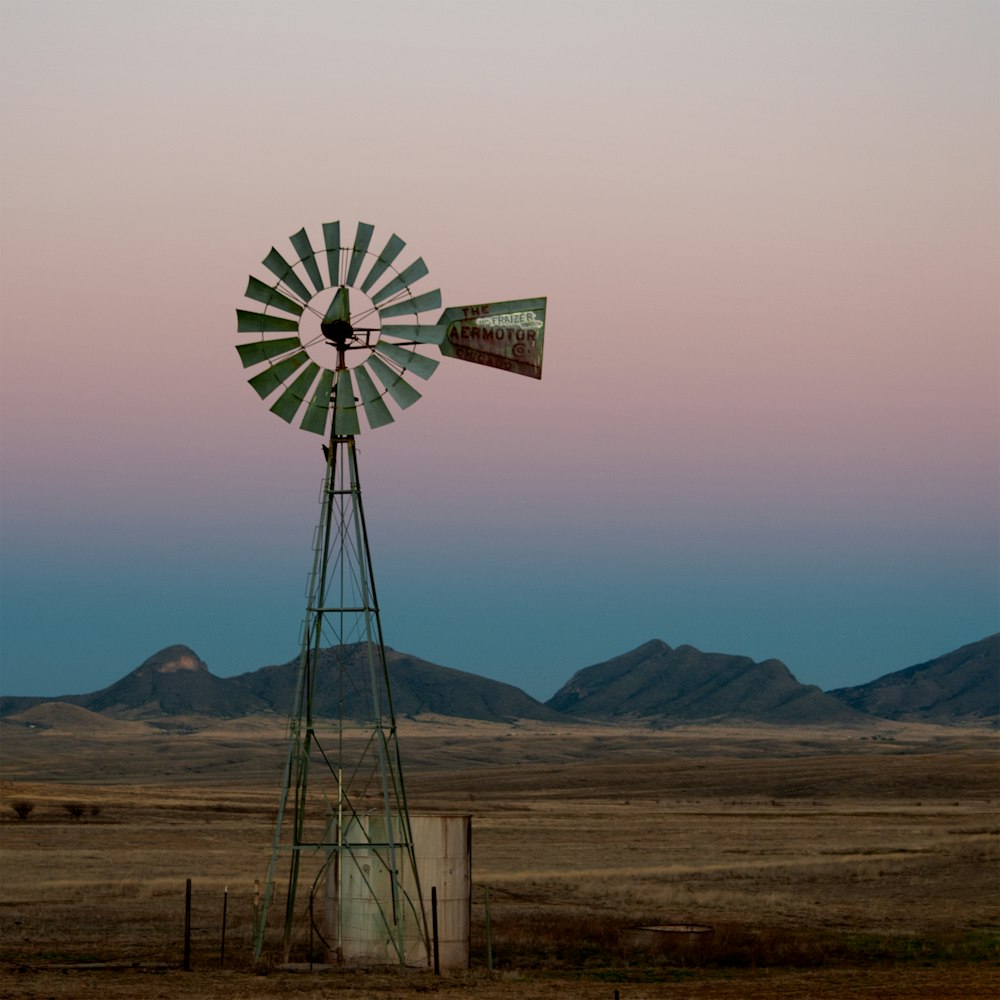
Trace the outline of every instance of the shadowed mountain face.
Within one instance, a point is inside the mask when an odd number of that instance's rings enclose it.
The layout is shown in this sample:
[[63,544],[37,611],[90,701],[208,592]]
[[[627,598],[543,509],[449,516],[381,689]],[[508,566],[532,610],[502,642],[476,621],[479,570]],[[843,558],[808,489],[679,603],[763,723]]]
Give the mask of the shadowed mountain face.
[[580,671],[546,703],[549,707],[573,716],[599,721],[693,722],[745,720],[778,724],[838,724],[866,721],[866,717],[816,688],[800,684],[780,661],[772,659],[759,664],[747,657],[702,652],[687,644],[674,649],[659,640],[650,641],[630,652]]
[[[497,722],[512,720],[626,722],[660,725],[691,722],[758,722],[779,725],[835,725],[871,723],[873,717],[948,723],[981,723],[1000,719],[1000,633],[925,663],[888,675],[870,683],[825,694],[816,687],[801,685],[778,659],[756,663],[748,657],[702,652],[686,644],[675,649],[656,639],[625,654],[578,671],[544,706],[517,687],[385,649],[396,716],[429,714]],[[298,659],[228,678],[217,678],[189,647],[177,644],[160,651],[117,682],[95,693],[53,697],[0,697],[0,717],[8,718],[40,705],[60,702],[121,720],[151,720],[182,716],[234,718],[263,713],[289,714],[295,695]],[[367,719],[368,713],[366,648],[361,644],[322,650],[312,709],[317,716]]]
[[186,645],[172,645],[156,653],[124,677],[107,688],[86,695],[70,695],[49,699],[3,699],[37,704],[48,701],[58,701],[122,719],[144,719],[184,715],[199,715],[213,717],[237,717],[268,709],[267,704],[234,687],[231,682],[211,674],[206,664]]
[[[233,718],[265,712],[287,715],[292,708],[296,687],[298,659],[229,678],[217,678],[189,647],[177,644],[160,651],[113,685],[91,694],[59,696],[55,698],[7,697],[0,699],[0,715],[9,716],[48,702],[63,702],[120,719],[138,720],[189,715],[222,718]],[[425,713],[492,721],[516,719],[557,720],[560,716],[516,687],[453,669],[438,666],[386,648],[386,658],[396,716]],[[312,710],[318,716],[368,719],[371,706],[366,676],[369,667],[364,645],[326,649],[321,652]]]
[[[394,710],[397,717],[427,713],[464,718],[497,721],[515,719],[558,720],[558,714],[513,686],[454,669],[438,666],[386,647],[386,663],[389,675]],[[366,677],[369,667],[364,644],[321,650],[313,703],[314,714],[327,717],[367,718],[371,707]],[[276,711],[288,712],[294,701],[298,659],[279,666],[270,666],[231,679],[231,683],[249,696],[265,702]]]
[[864,685],[834,690],[830,694],[855,709],[889,719],[943,723],[967,721],[1000,721],[1000,632],[929,661],[888,674]]

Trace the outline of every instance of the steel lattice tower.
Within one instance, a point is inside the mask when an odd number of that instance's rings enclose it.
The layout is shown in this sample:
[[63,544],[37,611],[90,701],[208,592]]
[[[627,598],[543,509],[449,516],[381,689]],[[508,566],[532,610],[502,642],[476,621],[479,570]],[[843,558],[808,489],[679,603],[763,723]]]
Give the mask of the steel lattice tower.
[[277,822],[263,893],[256,907],[254,952],[259,960],[264,947],[268,913],[277,903],[281,862],[288,864],[282,949],[288,960],[297,926],[307,910],[310,930],[335,958],[366,956],[403,961],[429,961],[428,921],[421,896],[411,823],[405,794],[380,616],[359,482],[355,437],[360,431],[360,412],[373,429],[395,421],[388,402],[406,409],[422,395],[407,378],[429,379],[439,364],[428,352],[540,379],[546,299],[534,298],[447,308],[433,324],[419,317],[442,306],[440,289],[414,294],[413,286],[429,273],[422,257],[398,270],[395,263],[407,244],[393,233],[379,252],[372,247],[374,226],[359,222],[351,244],[342,243],[340,221],[322,224],[322,241],[317,247],[304,228],[291,236],[292,260],[273,247],[262,262],[273,278],[267,282],[250,275],[245,294],[254,306],[237,310],[237,332],[254,336],[236,346],[244,368],[255,369],[248,382],[276,415],[326,439],[326,466],[288,735],[287,752]]

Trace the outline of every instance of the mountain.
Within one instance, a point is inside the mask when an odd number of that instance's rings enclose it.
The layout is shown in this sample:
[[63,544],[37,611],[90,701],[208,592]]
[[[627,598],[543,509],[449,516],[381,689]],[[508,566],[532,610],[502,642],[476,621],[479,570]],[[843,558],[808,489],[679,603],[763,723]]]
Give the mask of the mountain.
[[[234,718],[271,711],[285,716],[292,707],[296,684],[298,659],[228,678],[215,677],[197,654],[185,645],[174,645],[161,650],[114,684],[91,694],[58,696],[54,698],[0,697],[0,716],[21,718],[27,710],[56,702],[119,719],[138,720],[182,716]],[[386,647],[386,658],[396,717],[424,713],[494,721],[517,719],[559,720],[558,714],[513,686],[417,659]],[[322,649],[312,711],[318,716],[368,719],[369,706],[364,676],[368,669],[364,645]]]
[[[386,647],[386,656],[396,716],[434,715],[492,721],[527,719],[550,722],[588,720],[604,723],[756,722],[779,725],[843,725],[871,723],[873,717],[946,723],[1000,723],[1000,633],[922,664],[887,675],[866,685],[823,693],[819,688],[800,684],[781,661],[770,659],[759,664],[744,656],[702,652],[687,644],[674,648],[656,639],[610,660],[581,669],[544,705],[512,685],[431,663]],[[114,684],[91,694],[50,697],[0,697],[0,717],[40,727],[94,719],[67,711],[72,706],[115,719],[147,723],[184,716],[230,719],[265,713],[288,714],[294,699],[298,659],[227,678],[216,677],[190,647],[175,644],[159,651]],[[368,668],[363,644],[323,649],[312,709],[320,717],[368,718],[363,679]],[[48,712],[28,710],[62,703]]]
[[771,658],[759,664],[744,656],[702,652],[687,644],[674,649],[661,640],[652,640],[625,654],[580,670],[546,703],[551,708],[574,717],[606,722],[640,721],[654,723],[748,721],[776,724],[836,724],[870,722],[869,718],[813,686],[800,685],[782,662]]
[[867,684],[833,690],[829,694],[852,708],[888,719],[942,723],[971,722],[1000,722],[1000,632],[925,662],[883,676]]
[[156,653],[119,681],[105,689],[73,700],[87,709],[120,718],[139,719],[163,716],[194,715],[221,717],[236,717],[266,710],[266,703],[234,688],[231,682],[213,675],[203,661],[186,645],[173,645]]
[[[397,717],[426,713],[463,718],[497,721],[514,719],[559,720],[559,715],[514,686],[455,669],[439,666],[386,647],[386,663],[389,675],[394,710]],[[369,707],[365,677],[368,667],[365,644],[321,649],[313,706],[314,714],[331,717],[367,718]],[[287,712],[292,705],[295,689],[298,662],[297,658],[282,665],[270,666],[232,678],[230,682],[251,697],[265,702],[277,711]]]
[[7,697],[0,699],[0,715],[7,716],[44,703],[61,702],[120,719],[139,720],[184,715],[198,715],[214,717],[237,717],[268,709],[267,704],[233,687],[232,683],[210,673],[206,664],[187,646],[178,644],[160,650],[123,678],[106,688],[85,695],[65,695],[52,698],[17,698]]

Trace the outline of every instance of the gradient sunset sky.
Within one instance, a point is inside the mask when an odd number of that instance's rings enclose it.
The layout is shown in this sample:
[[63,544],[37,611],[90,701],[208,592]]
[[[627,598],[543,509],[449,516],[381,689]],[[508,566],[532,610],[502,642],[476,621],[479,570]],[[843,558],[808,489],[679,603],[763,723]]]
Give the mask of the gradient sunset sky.
[[651,640],[784,661],[800,681],[830,688],[866,682],[998,630],[1000,371],[1000,4],[968,0],[439,2],[4,1],[0,6],[2,363],[0,370],[0,685],[4,694],[79,694],[109,685],[166,644],[187,643],[222,677],[295,657],[323,462],[318,438],[278,421],[248,386],[236,354],[235,310],[264,255],[305,224],[370,222],[424,257],[447,305],[548,295],[545,371],[540,382],[445,359],[420,401],[391,426],[359,437],[361,471],[386,643],[427,660],[512,683],[545,700],[575,671]]

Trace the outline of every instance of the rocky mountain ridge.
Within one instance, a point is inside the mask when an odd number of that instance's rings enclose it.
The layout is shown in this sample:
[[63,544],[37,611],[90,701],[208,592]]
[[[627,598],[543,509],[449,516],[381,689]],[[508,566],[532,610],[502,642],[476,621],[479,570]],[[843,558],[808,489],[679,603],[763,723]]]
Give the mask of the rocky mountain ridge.
[[[680,724],[746,722],[771,725],[863,725],[878,719],[996,725],[1000,719],[1000,633],[923,663],[892,673],[865,685],[828,692],[799,683],[784,664],[774,659],[757,663],[745,656],[702,652],[687,644],[673,648],[658,638],[609,660],[581,669],[544,705],[514,686],[422,660],[386,647],[386,661],[396,716],[433,715],[492,721],[529,720],[667,726]],[[216,677],[192,649],[179,643],[159,651],[114,684],[90,694],[49,697],[0,697],[0,717],[14,721],[36,706],[59,702],[121,720],[149,720],[185,717],[236,718],[265,714],[287,715],[294,698],[298,659],[227,678]],[[368,665],[363,646],[323,649],[313,702],[315,715],[364,719],[369,705],[363,693]]]

